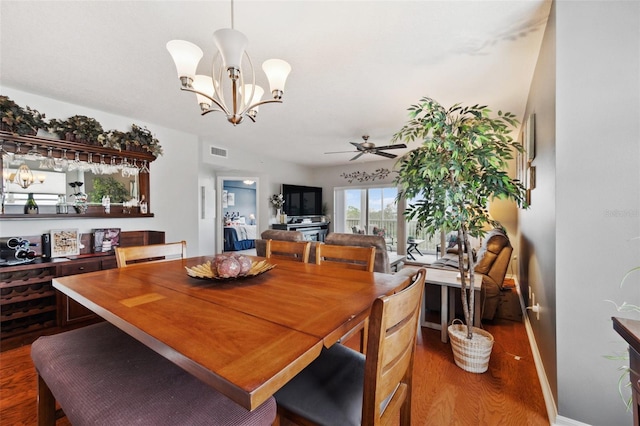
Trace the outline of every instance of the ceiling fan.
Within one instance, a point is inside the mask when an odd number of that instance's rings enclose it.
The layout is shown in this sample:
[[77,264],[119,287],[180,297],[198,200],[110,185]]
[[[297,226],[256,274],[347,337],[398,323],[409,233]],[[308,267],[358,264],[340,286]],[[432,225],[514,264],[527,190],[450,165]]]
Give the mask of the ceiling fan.
[[369,136],[367,135],[362,135],[363,142],[359,143],[354,142],[350,142],[356,149],[356,151],[347,151],[325,152],[325,154],[343,153],[350,152],[357,152],[357,155],[349,160],[352,161],[357,159],[364,154],[374,154],[382,156],[388,158],[396,158],[397,155],[385,152],[383,151],[385,150],[406,148],[406,144],[399,144],[382,146],[376,147],[374,143],[368,142]]

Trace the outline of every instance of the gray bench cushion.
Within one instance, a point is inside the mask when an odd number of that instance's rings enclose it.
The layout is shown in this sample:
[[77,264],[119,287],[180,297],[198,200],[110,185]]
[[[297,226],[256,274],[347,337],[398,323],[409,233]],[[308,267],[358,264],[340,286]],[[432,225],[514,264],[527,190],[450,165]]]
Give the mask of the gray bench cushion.
[[74,426],[95,425],[271,425],[275,419],[276,407],[275,400],[271,398],[255,410],[250,412],[110,324],[106,322],[55,335],[41,337],[32,344],[31,355],[37,370]]

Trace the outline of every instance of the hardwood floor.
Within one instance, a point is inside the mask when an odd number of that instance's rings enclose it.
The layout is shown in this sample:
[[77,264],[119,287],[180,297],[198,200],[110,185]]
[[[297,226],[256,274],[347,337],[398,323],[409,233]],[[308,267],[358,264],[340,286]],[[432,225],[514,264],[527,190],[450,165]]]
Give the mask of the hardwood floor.
[[[496,338],[488,371],[482,374],[467,373],[454,364],[450,345],[440,342],[440,331],[423,328],[418,337],[414,374],[414,387],[412,413],[414,425],[527,425],[536,426],[549,424],[542,392],[523,323],[503,320],[498,320],[483,326]],[[36,425],[36,375],[30,356],[30,345],[0,353],[0,424],[17,426]],[[57,421],[58,426],[70,425],[65,417]]]

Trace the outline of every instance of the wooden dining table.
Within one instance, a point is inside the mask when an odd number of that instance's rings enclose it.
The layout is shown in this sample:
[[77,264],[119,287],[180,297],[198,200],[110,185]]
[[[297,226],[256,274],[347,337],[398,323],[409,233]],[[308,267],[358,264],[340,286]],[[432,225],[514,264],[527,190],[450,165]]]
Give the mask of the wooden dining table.
[[[336,343],[348,331],[367,317],[373,301],[380,296],[390,294],[405,282],[406,277],[279,260],[272,269],[255,277],[231,280],[199,279],[188,276],[185,269],[212,260],[210,255],[156,263],[144,263],[127,267],[53,279],[54,287],[244,407],[253,411],[319,355],[322,348]],[[265,259],[252,257],[256,261]]]

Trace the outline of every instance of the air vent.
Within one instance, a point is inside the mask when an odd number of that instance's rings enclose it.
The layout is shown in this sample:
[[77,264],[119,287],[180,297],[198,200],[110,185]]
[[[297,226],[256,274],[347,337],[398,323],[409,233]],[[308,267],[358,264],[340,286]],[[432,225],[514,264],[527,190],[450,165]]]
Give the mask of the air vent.
[[213,156],[225,158],[227,158],[228,154],[227,150],[225,149],[213,146],[210,146],[210,154]]

